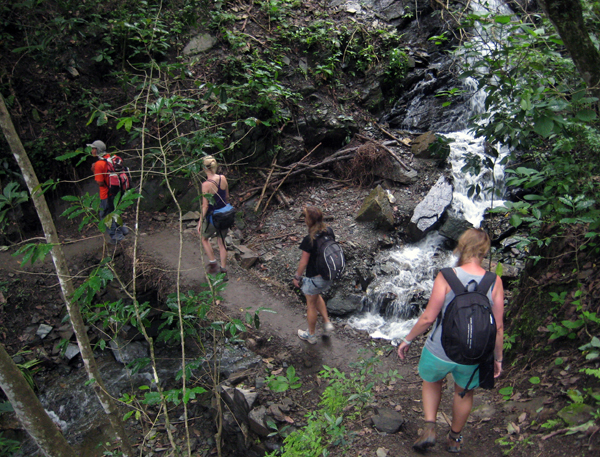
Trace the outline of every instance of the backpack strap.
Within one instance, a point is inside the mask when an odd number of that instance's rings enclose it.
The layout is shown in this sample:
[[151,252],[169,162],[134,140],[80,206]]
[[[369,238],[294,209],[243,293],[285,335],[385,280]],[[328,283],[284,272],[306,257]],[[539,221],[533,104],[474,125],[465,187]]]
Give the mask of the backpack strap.
[[455,295],[458,295],[467,291],[465,285],[461,282],[452,268],[444,268],[440,270],[440,271],[450,286]]
[[484,276],[478,285],[477,288],[478,291],[486,295],[492,285],[494,285],[496,280],[497,275],[494,273],[487,271],[486,272]]
[[[467,288],[458,278],[453,268],[442,268],[440,271],[450,286],[453,292],[457,295],[466,292]],[[496,274],[488,271],[487,270],[483,277],[477,286],[477,291],[478,291],[486,295],[491,286],[496,282]],[[443,316],[441,311],[436,320],[436,330],[441,324]]]
[[477,367],[473,372],[463,391],[459,393],[459,394],[462,399],[466,395],[469,390],[471,390],[473,389],[469,389],[469,387],[476,373],[480,370],[481,364],[477,366]]
[[222,203],[226,205],[227,204],[219,194],[219,191],[223,189],[220,188],[220,186],[222,175],[219,175],[219,182],[217,183],[216,181],[209,179],[207,179],[207,181],[212,183],[217,187],[217,191],[214,195],[218,196],[222,202]]

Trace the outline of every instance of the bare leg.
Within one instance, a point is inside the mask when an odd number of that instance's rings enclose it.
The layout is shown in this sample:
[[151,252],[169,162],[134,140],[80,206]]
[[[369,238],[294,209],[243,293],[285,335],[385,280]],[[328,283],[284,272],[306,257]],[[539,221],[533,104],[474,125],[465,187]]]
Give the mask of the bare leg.
[[315,334],[318,310],[317,304],[320,297],[319,295],[305,295],[307,302],[307,312],[308,330],[311,335]]
[[330,322],[325,302],[321,295],[317,296],[316,306],[317,312],[322,316],[325,323]]
[[437,412],[440,404],[442,393],[443,379],[436,382],[431,382],[423,381],[422,392],[424,417],[425,415],[425,421],[430,422],[436,422]]
[[215,261],[215,257],[213,249],[209,239],[202,236],[201,240],[204,250],[208,258],[208,260],[212,262]]
[[220,256],[221,266],[222,269],[226,269],[227,259],[227,249],[224,240],[219,236],[217,236],[217,244],[218,242]]
[[462,399],[459,394],[465,389],[455,384],[455,389],[453,403],[452,430],[457,433],[460,433],[466,423],[472,408],[473,402],[473,390],[468,391]]

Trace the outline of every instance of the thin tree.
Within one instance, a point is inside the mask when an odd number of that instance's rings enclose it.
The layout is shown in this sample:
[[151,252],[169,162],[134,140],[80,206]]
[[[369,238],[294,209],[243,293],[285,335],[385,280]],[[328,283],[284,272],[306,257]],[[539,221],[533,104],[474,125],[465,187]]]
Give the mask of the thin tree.
[[115,402],[107,391],[101,378],[78,304],[70,299],[74,292],[74,288],[68,266],[57,233],[52,217],[35,172],[19,137],[15,129],[3,98],[0,93],[0,126],[19,166],[30,193],[45,234],[46,242],[52,246],[51,254],[55,267],[63,295],[86,370],[95,392],[110,422],[117,438],[120,442],[121,450],[125,457],[130,457],[134,455],[128,439]]
[[544,11],[557,30],[563,42],[582,78],[588,86],[596,95],[600,95],[600,54],[591,39],[583,17],[583,10],[580,0],[539,0]]
[[22,375],[20,371],[2,345],[0,343],[0,386],[6,395],[22,425],[47,457],[76,457],[75,453],[57,427],[50,418],[29,384]]

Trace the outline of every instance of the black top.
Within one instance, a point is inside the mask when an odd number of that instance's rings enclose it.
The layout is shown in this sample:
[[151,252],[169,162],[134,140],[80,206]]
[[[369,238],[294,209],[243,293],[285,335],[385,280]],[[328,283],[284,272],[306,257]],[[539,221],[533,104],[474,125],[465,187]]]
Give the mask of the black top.
[[[299,248],[303,251],[308,252],[310,255],[309,261],[306,269],[305,276],[311,278],[319,275],[316,265],[317,257],[317,242],[311,242],[310,235],[306,235],[302,241]],[[325,233],[333,237],[335,241],[335,236],[330,226],[326,230],[315,235],[317,236],[321,233]]]
[[218,183],[213,180],[208,179],[207,181],[213,183],[218,189],[215,195],[215,203],[213,204],[209,202],[209,205],[207,211],[207,215],[212,213],[214,210],[222,208],[227,205],[227,189],[220,189],[221,180],[222,176],[220,174]]

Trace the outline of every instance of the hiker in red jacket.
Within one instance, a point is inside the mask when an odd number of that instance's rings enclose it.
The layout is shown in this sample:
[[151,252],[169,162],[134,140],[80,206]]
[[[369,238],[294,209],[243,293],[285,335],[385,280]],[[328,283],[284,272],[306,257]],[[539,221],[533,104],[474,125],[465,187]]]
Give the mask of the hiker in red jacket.
[[[92,165],[92,170],[95,180],[99,187],[100,201],[100,218],[103,219],[110,214],[114,212],[114,195],[110,195],[108,182],[109,178],[107,161],[112,156],[106,150],[106,144],[100,140],[97,140],[92,143],[85,146],[91,147],[92,156],[99,159]],[[129,233],[129,229],[124,226],[119,226],[114,217],[110,225],[106,224],[109,237],[109,243],[114,244],[120,241]]]

